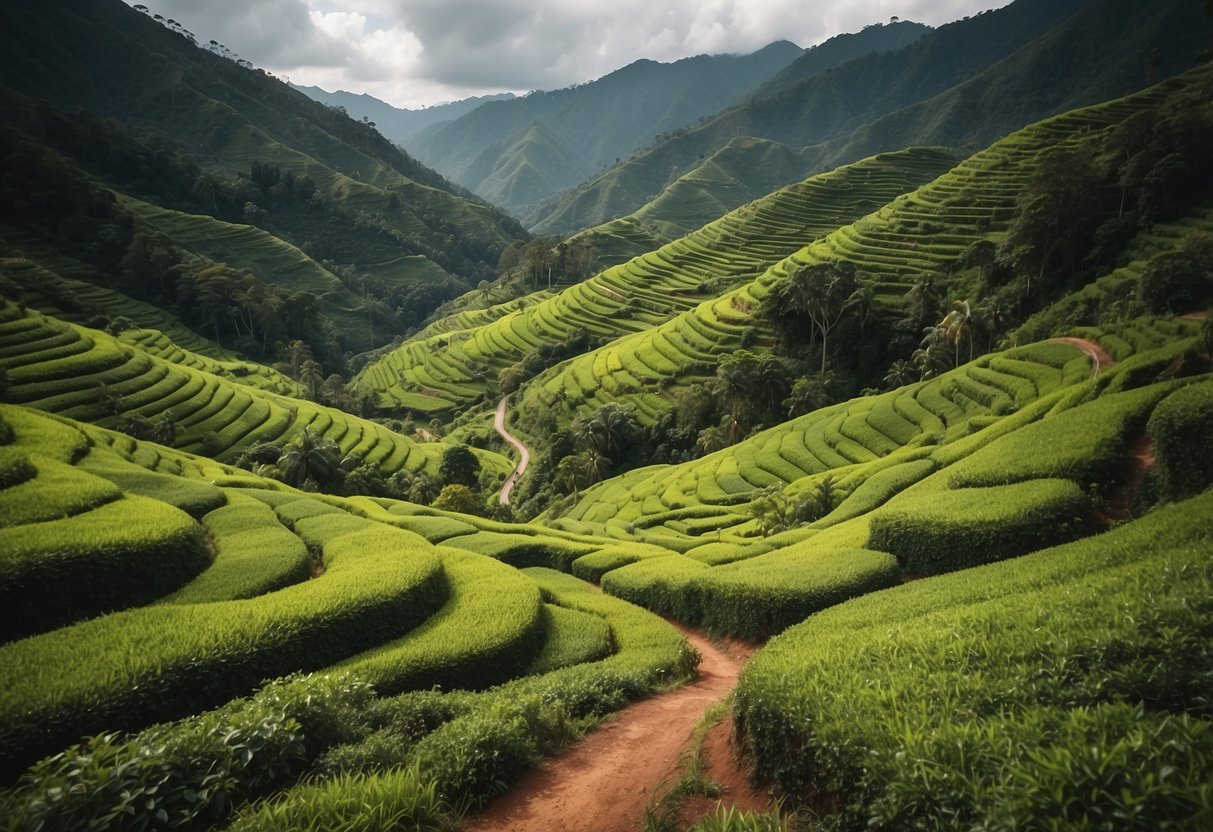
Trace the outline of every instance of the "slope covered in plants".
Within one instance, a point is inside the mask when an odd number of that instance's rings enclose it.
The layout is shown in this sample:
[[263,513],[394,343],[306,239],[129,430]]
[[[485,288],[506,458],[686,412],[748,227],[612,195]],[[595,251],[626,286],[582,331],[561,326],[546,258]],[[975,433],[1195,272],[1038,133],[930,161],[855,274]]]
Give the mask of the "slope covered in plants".
[[[940,27],[900,51],[858,58],[837,69],[768,91],[679,136],[660,142],[621,164],[536,208],[525,219],[538,234],[578,230],[627,216],[644,225],[690,218],[690,229],[709,219],[719,206],[732,207],[799,177],[879,152],[914,145],[942,145],[973,150],[1032,121],[1134,90],[1190,68],[1192,58],[1208,46],[1211,25],[1197,5],[1180,0],[1145,5],[1124,0],[1058,2],[1020,0],[1005,7]],[[1148,72],[1143,69],[1155,48],[1157,60]],[[703,214],[694,213],[697,203],[708,207]]]

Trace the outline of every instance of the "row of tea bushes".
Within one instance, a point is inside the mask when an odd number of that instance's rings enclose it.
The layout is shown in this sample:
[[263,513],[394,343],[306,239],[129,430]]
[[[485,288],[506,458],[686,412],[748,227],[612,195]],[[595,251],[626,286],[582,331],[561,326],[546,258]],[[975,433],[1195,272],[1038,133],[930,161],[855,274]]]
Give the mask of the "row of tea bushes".
[[1206,828],[1213,820],[1206,786],[1213,781],[1213,729],[1208,694],[1213,665],[1208,647],[1213,635],[1213,571],[1209,559],[1213,494],[1208,493],[1093,537],[1008,561],[913,583],[852,601],[810,618],[776,638],[752,660],[740,679],[735,708],[739,734],[756,761],[758,775],[776,781],[787,793],[837,813],[837,829],[934,829],[940,826],[991,829],[1103,828],[1110,829]]

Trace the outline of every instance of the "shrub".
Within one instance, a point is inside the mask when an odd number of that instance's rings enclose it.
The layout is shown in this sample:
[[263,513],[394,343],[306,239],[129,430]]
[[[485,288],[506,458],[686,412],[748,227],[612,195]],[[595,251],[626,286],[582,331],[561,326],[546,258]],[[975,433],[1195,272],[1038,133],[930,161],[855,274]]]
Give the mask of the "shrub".
[[1115,829],[1204,828],[1211,821],[1206,785],[1213,780],[1213,731],[1209,730],[1208,680],[1213,677],[1213,655],[1208,650],[1213,581],[1207,562],[1213,495],[1208,494],[1113,529],[1106,534],[1009,561],[905,585],[837,606],[774,638],[744,669],[737,690],[734,720],[761,778],[773,778],[786,792],[837,812],[831,829]]
[[1182,388],[1172,393],[1160,403],[1151,416],[1147,428],[1153,442],[1163,496],[1169,499],[1180,499],[1197,494],[1213,484],[1213,383],[1203,382]]
[[917,575],[934,575],[1019,555],[1079,537],[1089,529],[1090,500],[1084,491],[1071,480],[1041,479],[999,486],[943,490],[925,490],[909,493],[872,516],[869,544],[871,548],[893,553],[904,570]]

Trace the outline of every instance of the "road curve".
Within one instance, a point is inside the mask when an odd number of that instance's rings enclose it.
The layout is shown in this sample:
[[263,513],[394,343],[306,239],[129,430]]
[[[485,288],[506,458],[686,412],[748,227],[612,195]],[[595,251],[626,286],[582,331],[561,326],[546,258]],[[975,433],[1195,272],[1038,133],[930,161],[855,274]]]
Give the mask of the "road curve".
[[1050,339],[1049,343],[1061,343],[1075,346],[1084,352],[1092,362],[1091,378],[1096,377],[1102,369],[1112,366],[1116,362],[1106,350],[1098,344],[1090,340],[1076,337],[1059,337]]
[[530,453],[526,446],[509,432],[505,426],[505,416],[508,399],[508,395],[502,398],[497,407],[494,422],[494,427],[497,433],[507,442],[515,447],[520,452],[520,461],[511,474],[507,477],[499,494],[499,501],[501,505],[509,505],[509,498],[513,488],[529,466]]

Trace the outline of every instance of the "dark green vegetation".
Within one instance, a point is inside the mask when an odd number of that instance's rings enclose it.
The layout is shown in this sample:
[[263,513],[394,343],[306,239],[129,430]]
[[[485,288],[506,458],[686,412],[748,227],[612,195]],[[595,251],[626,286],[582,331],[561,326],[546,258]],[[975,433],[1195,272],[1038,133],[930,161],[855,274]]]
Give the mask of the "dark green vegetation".
[[0,102],[6,126],[0,138],[0,239],[52,271],[123,291],[172,311],[196,330],[263,359],[274,359],[274,341],[304,340],[329,371],[344,372],[346,355],[381,345],[420,321],[436,305],[490,276],[503,247],[524,234],[517,224],[453,186],[394,147],[370,126],[312,100],[263,72],[195,45],[193,35],[163,25],[119,2],[56,2],[7,9],[0,51]]
[[[0,825],[7,829],[447,829],[535,763],[628,702],[689,678],[696,656],[660,613],[719,634],[773,639],[747,670],[733,706],[738,735],[762,777],[827,829],[1206,829],[1210,824],[1213,574],[1210,570],[1213,401],[1213,262],[1212,69],[1203,65],[1137,94],[1034,123],[959,161],[946,149],[896,149],[798,182],[714,219],[622,220],[572,241],[496,239],[504,280],[479,282],[398,349],[385,349],[347,386],[342,320],[378,344],[405,321],[337,265],[318,261],[288,227],[399,250],[390,223],[342,212],[380,199],[442,185],[338,113],[317,124],[292,91],[219,56],[188,52],[183,33],[148,29],[168,68],[137,105],[160,125],[91,117],[56,99],[81,70],[66,53],[62,79],[12,53],[4,58],[6,193],[0,319]],[[491,408],[510,392],[512,425],[536,454],[511,507],[529,524],[482,517],[511,464],[488,446]],[[172,132],[174,106],[191,119],[245,119],[232,135]],[[585,238],[627,261],[568,286],[586,264]],[[696,829],[777,828],[779,821],[723,811]],[[1051,12],[1020,2],[1022,32],[1004,26],[1006,54]],[[772,96],[822,81],[804,62],[772,81]],[[1062,42],[1082,61],[1069,22],[1033,41],[1041,57]],[[55,5],[69,34],[106,5]],[[277,200],[236,217],[224,213],[253,188]],[[97,25],[101,45],[151,24],[134,11],[127,27]],[[288,110],[310,149],[283,142],[278,117]],[[386,258],[356,268],[413,286]],[[1166,3],[1126,11],[1136,22],[1170,19]],[[447,194],[442,202],[483,218],[489,209]],[[482,275],[476,264],[450,272],[467,288]],[[40,11],[21,10],[14,22],[52,26]],[[106,82],[88,94],[120,106]]]
[[421,160],[481,196],[516,213],[583,180],[661,134],[679,130],[738,101],[800,55],[803,51],[787,41],[775,43],[749,56],[697,56],[666,65],[643,59],[594,81],[564,90],[534,93],[507,101],[489,102],[452,121],[424,129],[407,140],[406,145]]
[[1020,0],[1009,6],[935,29],[900,51],[858,57],[832,71],[819,71],[793,83],[771,85],[749,100],[680,135],[662,141],[608,171],[543,204],[526,216],[528,224],[539,233],[577,230],[626,216],[646,228],[659,221],[690,220],[683,232],[699,226],[720,213],[786,183],[876,153],[916,145],[945,145],[973,150],[1032,121],[1134,90],[1189,68],[1193,57],[1208,46],[1213,27],[1195,2],[1180,0],[1146,4],[1125,0]]

